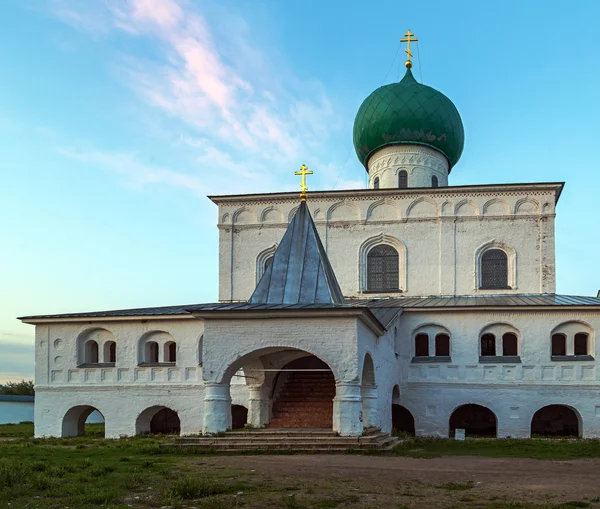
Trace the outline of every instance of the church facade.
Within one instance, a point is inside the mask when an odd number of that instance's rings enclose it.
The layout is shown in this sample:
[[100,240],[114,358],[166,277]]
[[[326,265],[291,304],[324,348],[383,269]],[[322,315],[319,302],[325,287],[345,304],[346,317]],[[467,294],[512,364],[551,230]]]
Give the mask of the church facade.
[[388,432],[394,428],[421,436],[447,437],[461,427],[470,435],[525,437],[538,434],[600,437],[600,373],[595,333],[600,330],[600,298],[556,295],[554,221],[563,183],[535,183],[451,186],[448,179],[463,150],[464,132],[459,113],[447,96],[414,80],[409,65],[403,81],[378,88],[361,105],[354,126],[354,146],[369,176],[368,189],[311,192],[306,200],[293,193],[211,196],[218,209],[219,249],[219,303],[201,304],[20,318],[36,327],[35,436],[72,436],[82,433],[87,416],[96,408],[105,418],[107,438],[157,431],[178,431],[184,435],[219,432],[246,425],[277,428],[330,428],[344,436],[358,436],[369,426]]

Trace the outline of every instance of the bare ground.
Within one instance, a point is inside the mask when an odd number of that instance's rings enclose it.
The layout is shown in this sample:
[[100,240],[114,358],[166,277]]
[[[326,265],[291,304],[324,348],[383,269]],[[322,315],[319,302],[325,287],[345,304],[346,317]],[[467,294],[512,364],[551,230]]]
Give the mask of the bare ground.
[[575,501],[581,503],[570,507],[600,507],[600,460],[540,460],[516,458],[456,457],[443,457],[431,459],[416,459],[404,457],[390,457],[343,455],[312,455],[260,456],[230,456],[206,458],[202,463],[203,468],[234,469],[242,476],[261,482],[278,485],[301,503],[304,498],[309,507],[314,496],[336,496],[354,494],[339,507],[506,507],[512,504],[528,507],[537,504],[558,504]]

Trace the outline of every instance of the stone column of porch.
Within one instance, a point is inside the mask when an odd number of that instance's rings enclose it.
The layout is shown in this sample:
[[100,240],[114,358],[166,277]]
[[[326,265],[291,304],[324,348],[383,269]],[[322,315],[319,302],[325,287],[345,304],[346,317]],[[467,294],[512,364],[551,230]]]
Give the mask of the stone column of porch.
[[343,436],[360,436],[363,431],[363,420],[361,390],[361,385],[357,382],[342,382],[338,381],[336,384],[336,395],[334,399],[333,410],[333,430]]
[[231,419],[231,408],[230,383],[215,383],[205,382],[204,391],[203,434],[209,434],[221,432],[231,429],[232,424]]
[[363,386],[361,391],[363,407],[363,426],[365,428],[379,425],[377,411],[377,385],[370,385],[368,386]]
[[248,416],[247,420],[250,425],[257,427],[264,426],[270,422],[271,416],[272,401],[270,395],[271,388],[267,386],[262,385],[258,386],[248,386]]

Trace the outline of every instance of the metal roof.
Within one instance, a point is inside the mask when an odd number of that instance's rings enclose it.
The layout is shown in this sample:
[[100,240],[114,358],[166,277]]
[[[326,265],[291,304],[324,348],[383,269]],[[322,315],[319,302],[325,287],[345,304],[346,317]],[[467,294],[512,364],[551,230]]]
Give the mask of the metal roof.
[[381,307],[424,308],[459,307],[529,307],[540,306],[544,307],[551,306],[600,306],[600,298],[596,297],[549,294],[508,294],[504,295],[466,296],[445,296],[413,297],[373,300],[367,304],[370,308]]
[[514,295],[472,296],[439,296],[409,297],[389,299],[346,299],[345,304],[325,304],[321,303],[305,304],[254,304],[247,302],[215,303],[106,311],[48,315],[43,315],[20,317],[21,320],[36,319],[54,319],[110,317],[186,315],[200,311],[228,311],[314,309],[344,309],[360,307],[367,307],[377,316],[381,316],[380,320],[385,327],[384,321],[386,314],[394,314],[393,310],[404,309],[502,307],[512,307],[516,308],[529,307],[600,307],[600,298],[596,297],[549,294],[512,294]]
[[301,201],[300,205],[284,234],[282,239],[274,254],[272,263],[266,269],[249,300],[253,304],[344,304],[344,298],[305,201]]

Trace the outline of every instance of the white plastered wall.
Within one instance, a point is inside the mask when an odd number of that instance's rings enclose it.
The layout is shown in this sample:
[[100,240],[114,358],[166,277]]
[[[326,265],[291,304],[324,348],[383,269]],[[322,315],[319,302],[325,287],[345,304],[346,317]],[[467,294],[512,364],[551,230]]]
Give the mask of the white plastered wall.
[[[413,414],[417,435],[447,437],[450,416],[454,409],[465,404],[479,404],[492,410],[497,416],[498,436],[526,437],[530,435],[531,418],[536,411],[547,405],[556,404],[570,406],[578,412],[583,421],[583,437],[600,437],[600,372],[597,360],[599,353],[595,337],[590,338],[590,353],[596,360],[551,362],[551,333],[560,324],[574,321],[582,323],[582,329],[600,330],[600,312],[540,311],[466,311],[460,312],[412,311],[406,310],[398,320],[401,333],[399,365],[402,375],[400,402]],[[494,324],[505,324],[508,331],[518,330],[520,363],[479,361],[479,338],[480,332]],[[451,362],[410,363],[415,351],[411,332],[427,324],[441,325],[451,333]]]
[[[509,192],[489,186],[472,193],[455,189],[430,189],[418,194],[405,193],[399,190],[395,193],[350,193],[320,198],[317,194],[309,198],[308,205],[344,295],[351,297],[373,296],[365,293],[365,278],[360,276],[369,250],[364,248],[384,241],[400,247],[400,284],[404,295],[471,295],[501,293],[553,293],[555,289],[554,214],[555,191],[547,188],[536,190],[514,189]],[[228,202],[220,204],[219,300],[247,301],[255,288],[257,276],[257,261],[263,252],[279,243],[298,203],[296,198],[263,198],[255,202]],[[478,257],[488,248],[506,249],[509,256],[511,290],[479,290]],[[273,218],[274,209],[284,222],[260,221],[261,217]],[[398,294],[379,294],[384,297]]]

